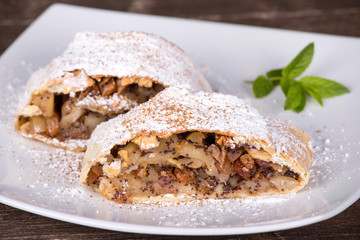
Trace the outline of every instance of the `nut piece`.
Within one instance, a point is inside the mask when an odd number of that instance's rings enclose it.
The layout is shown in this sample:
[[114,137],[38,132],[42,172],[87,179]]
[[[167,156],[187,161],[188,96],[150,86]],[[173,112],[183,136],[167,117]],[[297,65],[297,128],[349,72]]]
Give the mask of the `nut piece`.
[[116,84],[113,78],[109,77],[106,77],[102,79],[102,80],[99,84],[100,89],[101,93],[103,96],[107,96],[113,93],[117,90]]
[[241,164],[242,163],[247,169],[251,169],[250,170],[255,168],[256,166],[255,167],[255,162],[253,158],[252,158],[250,154],[245,154],[240,157]]
[[128,86],[123,85],[122,83],[122,79],[116,79],[117,93],[119,94],[123,92],[126,88]]
[[256,167],[254,159],[252,158],[250,154],[244,154],[239,159],[234,162],[234,171],[239,174],[239,175],[245,179],[248,179],[255,174],[256,170]]
[[220,146],[224,146],[227,141],[228,141],[228,137],[221,135],[216,134],[215,137],[215,142]]
[[220,146],[231,147],[231,148],[235,147],[235,143],[233,139],[232,138],[232,137],[225,136],[217,134],[215,134],[215,142]]

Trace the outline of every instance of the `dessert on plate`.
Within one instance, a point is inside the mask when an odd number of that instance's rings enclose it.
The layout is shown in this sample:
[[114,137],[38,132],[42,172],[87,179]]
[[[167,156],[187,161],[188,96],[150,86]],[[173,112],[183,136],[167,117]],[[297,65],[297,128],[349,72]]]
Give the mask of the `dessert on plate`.
[[21,103],[21,107],[15,118],[15,127],[23,136],[35,139],[54,146],[76,151],[82,151],[86,149],[86,143],[95,127],[100,123],[126,112],[153,97],[160,92],[170,86],[174,86],[191,89],[195,91],[203,90],[211,92],[211,88],[205,79],[192,62],[187,54],[174,44],[156,35],[140,32],[126,32],[98,33],[84,32],[77,34],[64,53],[59,57],[54,59],[48,66],[33,73],[27,84],[25,95]]
[[303,188],[309,179],[309,169],[313,154],[311,144],[311,140],[307,133],[294,126],[284,122],[263,117],[257,110],[244,103],[244,101],[234,96],[202,92],[195,93],[185,89],[170,86],[148,101],[134,108],[127,113],[100,124],[93,133],[89,141],[80,177],[80,183],[110,199],[120,203],[171,201],[176,202],[194,199],[247,197],[252,196],[268,196],[293,193]]

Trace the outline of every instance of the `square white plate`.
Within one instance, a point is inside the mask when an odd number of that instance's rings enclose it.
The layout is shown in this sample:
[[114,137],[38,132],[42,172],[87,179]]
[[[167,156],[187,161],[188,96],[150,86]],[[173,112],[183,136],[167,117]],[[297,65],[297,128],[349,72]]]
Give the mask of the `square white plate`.
[[[359,107],[360,97],[358,73],[360,60],[360,39],[300,32],[153,16],[126,13],[56,4],[43,13],[11,46],[0,58],[0,76],[2,103],[0,107],[0,157],[2,166],[0,170],[0,202],[28,211],[65,221],[101,228],[121,231],[177,235],[219,235],[264,232],[303,226],[329,218],[341,212],[360,197],[360,163],[359,150],[360,146]],[[46,65],[55,57],[61,54],[77,31],[100,31],[125,31],[134,30],[155,33],[163,36],[183,48],[203,70],[214,89],[246,98],[255,106],[266,110],[266,114],[290,121],[308,132],[312,137],[315,150],[310,182],[303,190],[293,196],[193,202],[179,205],[164,204],[160,205],[117,205],[84,188],[77,183],[82,154],[76,154],[53,148],[37,142],[20,137],[13,129],[13,118],[19,97],[31,72]],[[251,80],[271,69],[284,67],[308,42],[315,42],[315,56],[311,65],[305,74],[316,75],[339,81],[350,89],[352,93],[339,97],[325,100],[323,108],[310,98],[305,111],[299,114],[283,110],[284,97],[279,89],[264,99],[256,100],[252,97],[250,86],[245,84],[243,80]]]

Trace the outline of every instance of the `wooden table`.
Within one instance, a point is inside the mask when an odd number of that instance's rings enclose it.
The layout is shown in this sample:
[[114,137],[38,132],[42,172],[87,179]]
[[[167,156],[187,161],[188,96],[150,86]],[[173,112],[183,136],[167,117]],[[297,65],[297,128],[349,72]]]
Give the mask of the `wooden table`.
[[[150,14],[235,23],[280,28],[360,37],[360,0],[343,0],[339,1],[319,0],[308,1],[298,0],[257,0],[228,1],[212,0],[136,0],[132,1],[128,0],[119,1],[113,0],[89,1],[72,0],[58,1],[59,2],[92,7]],[[0,204],[0,239],[133,239],[176,239],[181,237],[159,236],[125,233],[104,230],[80,226],[43,217]],[[238,236],[225,236],[211,237],[215,239],[323,239],[360,239],[360,199],[349,208],[337,216],[325,221],[305,227],[268,233]],[[20,33],[53,2],[49,0],[36,1],[28,0],[18,1],[14,0],[0,0],[0,55],[17,38]],[[207,239],[210,237],[195,237],[199,239]]]

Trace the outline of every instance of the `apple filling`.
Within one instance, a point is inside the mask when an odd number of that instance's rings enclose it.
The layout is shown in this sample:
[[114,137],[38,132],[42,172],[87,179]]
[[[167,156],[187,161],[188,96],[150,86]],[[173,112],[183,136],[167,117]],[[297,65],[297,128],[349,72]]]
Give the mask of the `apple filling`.
[[129,78],[101,77],[96,79],[92,78],[94,84],[83,91],[72,94],[60,94],[45,92],[33,96],[31,103],[26,109],[31,109],[31,112],[35,112],[35,116],[19,116],[19,123],[20,131],[26,134],[38,134],[58,139],[61,141],[68,139],[89,139],[92,132],[98,124],[116,116],[125,113],[137,105],[142,103],[151,98],[164,89],[163,86],[154,82],[148,78],[137,78],[139,77]]
[[189,132],[174,135],[164,140],[153,135],[137,137],[125,145],[115,146],[103,163],[99,163],[91,168],[87,177],[87,183],[89,187],[94,189],[108,198],[120,203],[135,202],[141,199],[170,194],[174,196],[184,196],[201,199],[208,198],[221,198],[251,195],[258,196],[269,191],[280,193],[285,190],[291,190],[299,185],[298,175],[284,166],[271,162],[271,155],[262,150],[257,150],[247,145],[235,146],[230,137],[217,134],[195,132]]

